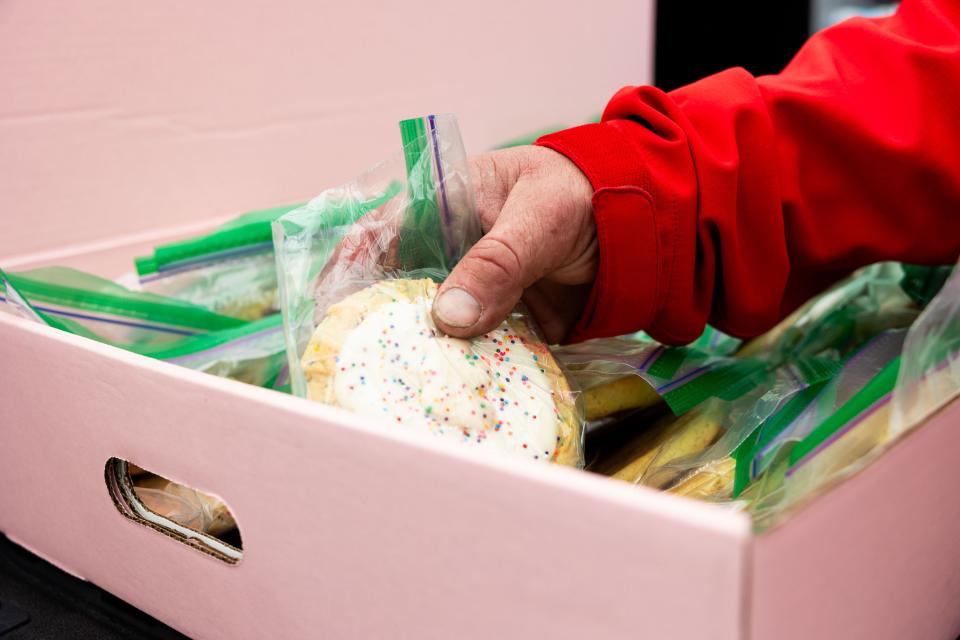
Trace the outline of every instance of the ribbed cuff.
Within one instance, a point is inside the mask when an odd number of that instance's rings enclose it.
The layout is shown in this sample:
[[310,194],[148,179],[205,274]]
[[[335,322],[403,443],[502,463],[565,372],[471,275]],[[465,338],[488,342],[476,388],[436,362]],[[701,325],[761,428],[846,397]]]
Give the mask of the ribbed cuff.
[[573,342],[600,337],[627,334],[648,326],[654,319],[661,294],[658,288],[661,281],[660,238],[653,200],[646,188],[647,174],[638,148],[632,145],[625,129],[643,125],[628,121],[610,121],[587,125],[550,134],[539,139],[535,144],[555,150],[573,161],[590,181],[595,191],[592,201],[599,248],[599,264],[597,276],[585,310],[566,341]]

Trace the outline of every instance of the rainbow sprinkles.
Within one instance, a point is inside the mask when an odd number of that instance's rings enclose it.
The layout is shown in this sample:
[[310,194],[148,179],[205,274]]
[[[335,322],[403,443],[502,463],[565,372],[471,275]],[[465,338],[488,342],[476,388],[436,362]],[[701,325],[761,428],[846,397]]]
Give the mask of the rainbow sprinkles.
[[380,418],[399,427],[423,431],[435,437],[489,450],[505,455],[577,465],[580,459],[580,424],[568,384],[550,352],[521,317],[515,315],[489,333],[472,340],[455,339],[438,332],[429,313],[438,286],[429,279],[381,281],[350,296],[332,306],[317,327],[302,359],[310,398]]

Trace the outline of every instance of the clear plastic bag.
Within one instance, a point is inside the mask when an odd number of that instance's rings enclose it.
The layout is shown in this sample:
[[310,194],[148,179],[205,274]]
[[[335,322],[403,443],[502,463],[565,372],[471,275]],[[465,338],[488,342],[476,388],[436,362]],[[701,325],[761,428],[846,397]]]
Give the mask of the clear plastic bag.
[[261,250],[239,255],[235,257],[170,269],[150,274],[142,274],[139,279],[142,290],[193,303],[221,314],[244,320],[253,320],[278,311],[275,260],[272,250]]
[[766,334],[748,343],[738,353],[742,356],[759,356],[776,366],[805,357],[831,355],[838,359],[854,351],[874,336],[885,330],[909,327],[919,314],[922,307],[903,289],[908,280],[902,263],[884,262],[864,267],[823,293],[813,298]]
[[[668,425],[656,441],[647,441],[614,475],[627,481],[716,501],[730,501],[764,470],[784,442],[802,440],[822,419],[851,396],[878,367],[853,380],[850,372],[828,385],[841,369],[841,359],[889,326],[907,326],[919,311],[917,306],[901,287],[904,273],[900,265],[887,263],[865,268],[808,303],[766,335],[745,345],[734,357],[728,356],[737,343],[719,340],[720,350],[711,352],[693,348],[669,349],[644,341],[618,339],[575,345],[561,355],[577,376],[589,376],[583,383],[591,391],[590,383],[607,375],[632,373],[646,379],[650,389],[660,391],[672,410],[683,417],[663,419]],[[668,361],[682,362],[680,367],[664,367],[665,374],[651,377],[648,362],[665,355]],[[767,455],[762,466],[753,464],[761,449]],[[593,388],[603,394],[615,389],[609,384]],[[700,339],[701,349],[713,341]],[[809,411],[797,422],[801,408]]]
[[143,504],[153,512],[191,529],[214,536],[219,536],[226,532],[236,528],[236,523],[226,504],[218,498],[151,474],[141,474],[133,479],[134,492]]
[[[813,300],[765,336],[746,345],[736,356],[765,363],[765,376],[742,395],[728,399],[709,397],[679,418],[669,417],[640,433],[614,454],[592,468],[634,483],[747,510],[760,530],[778,524],[800,505],[871,462],[911,426],[917,424],[960,392],[960,278],[954,276],[917,320],[922,307],[941,284],[945,270],[939,267],[909,268],[887,263],[867,267]],[[639,368],[630,359],[638,349],[628,342],[617,346],[590,367],[603,374]]]
[[65,267],[45,267],[17,273],[3,273],[4,288],[17,292],[22,302],[27,303],[36,319],[73,333],[132,350],[179,342],[186,337],[243,326],[244,321],[214,313],[202,307],[148,293],[131,291],[113,282]]
[[220,377],[283,391],[289,391],[287,360],[281,314],[277,313],[246,324],[238,328],[219,331],[186,339],[179,344],[158,349],[139,350],[141,354]]
[[583,392],[586,420],[599,420],[621,411],[648,408],[663,400],[675,414],[680,415],[712,397],[736,397],[758,383],[766,367],[760,361],[728,357],[741,343],[708,326],[703,336],[688,347],[665,347],[641,333],[613,338],[598,339],[559,347],[556,354]]
[[889,401],[900,364],[900,357],[896,354],[866,381],[862,381],[862,373],[875,370],[874,364],[850,359],[850,369],[861,369],[857,372],[844,371],[837,379],[848,377],[862,382],[846,400],[830,412],[825,413],[812,401],[799,416],[817,415],[819,419],[812,429],[806,430],[809,422],[796,418],[789,422],[787,429],[795,432],[798,425],[806,431],[802,438],[787,440],[773,450],[764,470],[740,495],[749,500],[748,508],[758,529],[765,529],[782,521],[796,506],[805,502],[824,488],[857,471],[874,459],[891,441],[889,426]]
[[280,313],[250,323],[217,314],[201,307],[147,293],[130,291],[114,283],[84,273],[61,267],[50,267],[16,274],[0,272],[0,308],[6,307],[28,318],[68,332],[147,356],[168,361],[182,366],[257,385],[280,389],[286,389],[286,355]]
[[495,330],[471,341],[444,337],[432,323],[430,309],[439,284],[480,235],[466,156],[453,116],[433,116],[401,122],[402,151],[347,184],[324,192],[306,205],[278,219],[273,228],[293,392],[302,396],[386,420],[396,426],[506,455],[582,465],[582,426],[574,396],[561,369],[538,334],[529,316],[520,308]]
[[782,426],[776,433],[759,433],[760,442],[753,458],[750,462],[755,477],[768,468],[780,449],[788,444],[802,441],[812,434],[882,371],[888,364],[899,356],[905,335],[905,330],[892,330],[880,333],[849,358],[837,374],[819,388],[818,392],[810,398],[810,402],[787,424]]
[[943,267],[915,267],[907,270],[902,287],[918,305],[930,303],[906,332],[894,330],[880,333],[846,361],[842,372],[790,420],[786,428],[790,435],[770,456],[764,471],[743,493],[757,528],[761,530],[777,525],[799,506],[872,462],[906,432],[923,422],[960,392],[960,305],[960,280],[954,275],[934,298],[950,269]]
[[960,269],[955,268],[951,275],[909,331],[904,344],[901,368],[892,401],[891,422],[891,435],[898,437],[926,419],[960,394]]
[[245,320],[254,320],[279,311],[271,226],[272,221],[289,211],[303,205],[297,204],[250,212],[231,221],[209,234],[156,247],[151,255],[135,260],[141,290],[196,304],[221,314]]
[[773,372],[760,384],[734,399],[710,398],[681,416],[667,416],[645,431],[638,433],[631,443],[597,466],[595,470],[628,482],[717,502],[728,501],[733,497],[737,450],[755,429],[781,408],[790,398],[804,387],[794,376],[779,370]]

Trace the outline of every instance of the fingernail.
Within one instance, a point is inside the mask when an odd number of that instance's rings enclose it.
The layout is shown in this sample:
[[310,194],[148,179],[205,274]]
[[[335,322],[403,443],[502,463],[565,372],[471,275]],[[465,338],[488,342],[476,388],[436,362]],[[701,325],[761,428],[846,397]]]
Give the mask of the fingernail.
[[481,313],[481,307],[478,301],[469,293],[465,290],[460,288],[451,288],[443,291],[436,300],[434,306],[437,317],[444,323],[453,327],[464,328],[472,326],[479,320]]

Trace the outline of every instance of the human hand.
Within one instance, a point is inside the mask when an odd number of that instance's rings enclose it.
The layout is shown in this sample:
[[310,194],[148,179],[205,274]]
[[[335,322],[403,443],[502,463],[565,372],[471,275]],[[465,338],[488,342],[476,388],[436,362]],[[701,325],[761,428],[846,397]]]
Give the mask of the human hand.
[[471,176],[484,235],[460,261],[442,285],[433,307],[433,318],[439,329],[452,336],[467,338],[486,333],[500,324],[522,298],[535,317],[549,342],[558,342],[566,336],[583,311],[596,273],[599,256],[591,202],[594,189],[584,174],[565,156],[545,147],[525,146],[492,152],[471,158]]

